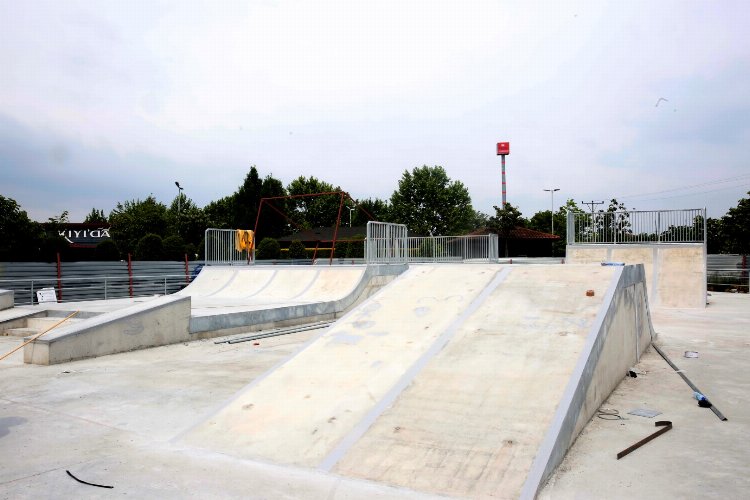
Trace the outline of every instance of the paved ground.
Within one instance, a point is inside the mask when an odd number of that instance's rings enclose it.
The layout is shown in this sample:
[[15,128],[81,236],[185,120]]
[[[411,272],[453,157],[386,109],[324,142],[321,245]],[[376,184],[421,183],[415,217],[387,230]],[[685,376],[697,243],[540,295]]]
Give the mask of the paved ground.
[[[187,495],[206,498],[424,498],[424,494],[292,465],[281,466],[191,447],[177,438],[211,416],[261,374],[287,358],[318,332],[312,331],[269,340],[231,345],[199,341],[51,366],[22,365],[21,351],[0,363],[0,498],[99,498],[117,496],[143,498],[183,498]],[[710,410],[699,408],[686,385],[652,349],[635,369],[642,374],[636,379],[625,379],[606,404],[629,419],[620,421],[591,420],[557,473],[540,496],[544,498],[741,498],[750,486],[746,440],[750,426],[750,337],[750,295],[713,294],[707,310],[660,310],[653,313],[660,344],[668,354],[730,419],[721,423]],[[663,412],[657,419],[672,420],[674,429],[618,462],[614,454],[653,431],[653,420],[625,414],[635,407],[655,408]],[[86,481],[115,486],[112,490],[83,485],[66,476],[66,469]],[[0,354],[17,345],[19,339],[0,337]],[[684,350],[699,351],[698,359],[682,358]]]
[[[654,326],[659,335],[657,343],[668,356],[729,420],[722,422],[708,409],[698,407],[691,390],[654,349],[650,348],[636,368],[639,377],[625,379],[603,406],[617,411],[628,420],[605,420],[593,417],[539,497],[544,499],[714,498],[746,498],[750,487],[748,436],[750,432],[750,295],[717,293],[713,292],[706,310],[666,309],[652,311]],[[617,453],[655,431],[655,420],[673,421],[673,429],[620,460],[616,460]],[[656,418],[645,418],[626,414],[633,408],[647,408],[662,411]],[[698,351],[699,358],[685,359],[684,351]]]

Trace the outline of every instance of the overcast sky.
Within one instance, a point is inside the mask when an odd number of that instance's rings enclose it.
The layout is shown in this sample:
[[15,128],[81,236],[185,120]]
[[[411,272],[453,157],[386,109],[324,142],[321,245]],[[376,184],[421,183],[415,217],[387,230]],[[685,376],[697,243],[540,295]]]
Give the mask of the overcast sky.
[[443,165],[450,177],[467,185],[475,208],[490,214],[501,199],[500,159],[494,154],[497,141],[510,141],[512,154],[507,158],[508,199],[527,216],[550,207],[548,188],[558,188],[554,202],[619,199],[637,210],[708,207],[709,216],[721,216],[750,190],[750,3],[746,1],[435,1],[147,1],[0,1],[0,194],[17,200],[33,219],[43,221],[68,209],[72,221],[79,221],[94,207],[109,213],[118,201],[154,196],[167,205],[177,195],[176,180],[199,206],[234,192],[252,164],[287,183],[300,175],[313,176],[339,186],[356,198],[389,198],[404,170],[423,165]]

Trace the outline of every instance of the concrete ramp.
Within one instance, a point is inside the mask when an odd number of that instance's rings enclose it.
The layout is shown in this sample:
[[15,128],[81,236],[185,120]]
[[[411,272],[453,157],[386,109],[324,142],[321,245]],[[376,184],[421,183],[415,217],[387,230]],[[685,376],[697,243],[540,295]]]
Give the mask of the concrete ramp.
[[203,269],[196,279],[177,295],[192,297],[191,333],[206,336],[236,333],[250,329],[256,330],[273,326],[285,326],[303,322],[333,319],[344,312],[363,296],[368,296],[370,291],[378,288],[404,270],[406,266],[337,266],[333,267],[311,266],[253,266],[245,267],[211,266]]
[[582,427],[651,341],[652,331],[647,307],[643,267],[462,265],[414,266],[370,299],[357,307],[281,366],[252,383],[219,411],[181,437],[188,443],[244,458],[315,468],[339,474],[437,494],[457,496],[511,498],[534,495],[565,454]]

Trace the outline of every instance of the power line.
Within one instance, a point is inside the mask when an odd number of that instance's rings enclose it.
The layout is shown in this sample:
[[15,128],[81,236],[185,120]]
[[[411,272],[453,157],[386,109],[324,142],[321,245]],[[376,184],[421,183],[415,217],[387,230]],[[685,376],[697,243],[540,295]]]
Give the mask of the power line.
[[616,199],[628,199],[657,194],[673,192],[719,184],[721,184],[738,180],[750,179],[750,174],[745,174],[728,178],[691,185],[675,188],[651,192],[644,193],[625,196],[617,196]]
[[638,200],[639,203],[649,201],[656,201],[668,199],[691,196],[699,196],[704,194],[709,193],[733,189],[744,186],[750,188],[750,184],[741,183],[736,185],[719,188],[711,190],[703,190],[705,191],[687,193],[668,196],[662,197],[650,198],[646,199]]

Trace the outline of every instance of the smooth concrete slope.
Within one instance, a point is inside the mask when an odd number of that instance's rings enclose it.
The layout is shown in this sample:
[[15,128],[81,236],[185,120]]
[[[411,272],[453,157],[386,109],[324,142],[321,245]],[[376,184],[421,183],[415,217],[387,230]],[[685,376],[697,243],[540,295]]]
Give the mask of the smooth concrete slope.
[[0,289],[0,310],[8,309],[14,307],[14,293],[12,290],[8,290]]
[[185,341],[190,339],[188,327],[190,315],[190,297],[164,296],[126,308],[91,317],[75,324],[63,325],[53,330],[24,347],[24,362],[29,363],[47,365]]
[[642,267],[560,266],[503,266],[487,265],[416,265],[328,329],[285,363],[256,380],[221,409],[180,437],[187,443],[241,457],[316,468],[333,473],[432,493],[463,497],[532,498],[562,457],[588,418],[620,380],[652,338]]
[[706,246],[701,243],[666,243],[664,244],[588,244],[568,245],[566,249],[566,263],[578,264],[612,262],[623,262],[627,264],[644,264],[650,304],[654,307],[683,308],[705,308],[707,301],[707,259]]
[[194,282],[177,294],[191,297],[193,306],[190,328],[190,332],[200,337],[223,335],[261,329],[336,318],[357,302],[388,282],[406,269],[405,265],[391,266],[347,266],[325,267],[263,266],[241,267],[213,266],[204,268]]

